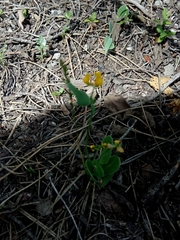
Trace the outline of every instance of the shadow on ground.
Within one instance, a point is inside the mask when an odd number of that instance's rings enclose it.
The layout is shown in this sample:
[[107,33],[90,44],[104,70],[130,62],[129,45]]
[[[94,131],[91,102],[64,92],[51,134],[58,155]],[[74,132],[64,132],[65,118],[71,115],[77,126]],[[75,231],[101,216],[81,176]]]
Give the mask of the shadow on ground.
[[89,114],[83,109],[77,109],[74,122],[71,115],[64,116],[61,111],[51,111],[44,113],[44,116],[37,118],[30,122],[21,119],[11,132],[6,132],[1,126],[0,144],[0,161],[1,165],[0,174],[0,200],[1,204],[0,213],[0,239],[115,239],[178,239],[180,220],[179,210],[180,206],[179,153],[180,134],[179,129],[180,115],[172,113],[168,107],[168,100],[164,101],[164,105],[154,101],[136,109],[127,114],[128,110],[124,110],[119,113],[110,114],[107,109],[98,106],[92,125],[89,144],[98,144],[104,136],[111,134],[114,139],[120,138],[135,121],[135,124],[131,131],[124,137],[122,144],[125,152],[120,154],[122,165],[120,169],[114,176],[112,180],[106,187],[99,189],[92,183],[84,172],[80,153],[77,148],[79,143],[85,161],[87,157],[84,150],[86,131],[86,120]]

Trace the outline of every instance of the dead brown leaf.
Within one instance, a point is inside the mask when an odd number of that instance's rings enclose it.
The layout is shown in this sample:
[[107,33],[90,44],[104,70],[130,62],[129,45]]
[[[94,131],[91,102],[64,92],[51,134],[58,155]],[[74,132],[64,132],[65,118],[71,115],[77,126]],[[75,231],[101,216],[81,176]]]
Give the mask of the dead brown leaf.
[[149,55],[145,55],[143,56],[146,62],[151,62],[151,59]]
[[180,98],[176,99],[175,99],[171,101],[168,105],[169,108],[172,108],[173,113],[175,113],[175,114],[180,112]]
[[50,199],[48,198],[46,199],[41,199],[39,204],[36,205],[37,210],[41,215],[42,216],[46,216],[52,213],[53,209],[52,207],[53,205]]
[[23,30],[24,28],[22,24],[25,19],[24,15],[23,14],[23,10],[18,10],[18,17],[19,15],[18,23],[21,29]]
[[106,210],[106,211],[111,212],[121,212],[121,207],[119,206],[114,198],[112,193],[107,189],[103,190],[99,195],[99,198],[101,203]]
[[[159,83],[160,85],[161,86],[167,82],[170,78],[171,77],[165,77],[163,76],[159,78],[155,76],[153,76],[148,83],[156,90],[154,91],[159,91]],[[162,92],[166,94],[168,94],[166,95],[172,94],[173,90],[169,87],[168,87]]]
[[120,111],[122,111],[131,107],[129,105],[126,101],[121,95],[114,95],[108,94],[105,98],[104,105],[108,110],[114,113]]

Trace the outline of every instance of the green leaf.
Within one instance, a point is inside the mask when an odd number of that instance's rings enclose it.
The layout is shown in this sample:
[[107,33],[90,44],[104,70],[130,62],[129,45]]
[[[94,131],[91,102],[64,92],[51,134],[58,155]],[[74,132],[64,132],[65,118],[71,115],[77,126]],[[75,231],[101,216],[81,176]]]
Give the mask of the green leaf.
[[128,7],[125,5],[123,5],[118,9],[117,14],[118,18],[122,18],[121,19],[125,17],[126,15],[128,18],[129,12]]
[[111,20],[109,23],[109,33],[112,34],[113,28],[113,24]]
[[72,83],[68,82],[67,81],[67,85],[69,89],[75,96],[77,100],[78,106],[89,106],[91,104],[91,100],[90,99],[86,93],[76,88]]
[[95,178],[94,175],[94,166],[91,160],[86,160],[85,163],[85,168],[88,175],[89,173],[89,177],[90,176],[92,181],[97,182],[95,183],[99,182],[99,179]]
[[99,164],[107,164],[110,158],[112,153],[112,149],[110,149],[106,148],[108,149],[104,149],[103,148],[102,153],[99,159],[97,160],[99,160]]
[[55,96],[60,96],[64,91],[64,89],[62,87],[59,91],[59,92],[54,91],[53,93],[52,91],[52,95]]
[[104,167],[103,168],[104,172],[106,175],[113,174],[117,171],[119,170],[121,162],[120,163],[120,158],[118,156],[114,155],[115,156],[111,156],[107,164],[102,166]]
[[106,175],[102,180],[102,184],[101,182],[100,186],[103,187],[106,185],[107,185],[107,184],[112,178],[114,174],[110,174],[112,175]]
[[104,137],[102,141],[102,143],[106,143],[113,144],[113,137],[112,139],[111,135],[107,135],[109,136]]
[[97,15],[96,11],[95,13],[94,11],[91,16],[91,19],[94,20],[96,19]]
[[65,12],[65,16],[67,20],[71,20],[70,19],[73,15],[74,14],[70,11],[66,11],[68,12]]
[[85,19],[84,22],[87,23],[92,21],[89,19]]
[[41,48],[39,46],[35,46],[35,48],[39,51],[41,51]]
[[111,37],[107,35],[104,40],[104,46],[105,52],[106,54],[109,50],[114,49],[114,44],[112,42],[112,38]]
[[62,67],[64,75],[66,79],[65,80],[68,84],[70,81],[68,77],[68,72],[67,65],[65,65],[63,61],[60,59],[60,66]]
[[99,178],[100,180],[103,176],[104,178],[104,173],[103,168],[102,168],[97,160],[93,160],[93,175]]
[[163,32],[163,29],[161,25],[158,25],[156,28],[157,32],[159,33]]
[[169,17],[171,15],[167,13],[167,9],[165,7],[162,12],[162,16],[163,22],[164,24]]
[[22,12],[24,17],[27,18],[28,14],[28,13],[27,9],[24,9],[23,12]]

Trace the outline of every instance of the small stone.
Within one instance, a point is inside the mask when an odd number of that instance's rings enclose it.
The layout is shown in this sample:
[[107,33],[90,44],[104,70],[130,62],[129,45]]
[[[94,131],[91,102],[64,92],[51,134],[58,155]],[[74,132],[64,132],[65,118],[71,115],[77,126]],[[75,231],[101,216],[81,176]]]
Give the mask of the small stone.
[[170,76],[174,74],[174,66],[171,64],[169,64],[163,68],[165,69],[164,73],[164,76]]
[[180,1],[178,1],[176,6],[179,11],[180,11]]
[[52,58],[54,60],[58,60],[60,57],[60,53],[55,53]]
[[162,7],[163,5],[162,1],[158,0],[156,1],[155,1],[154,5],[157,6],[161,7],[160,6]]

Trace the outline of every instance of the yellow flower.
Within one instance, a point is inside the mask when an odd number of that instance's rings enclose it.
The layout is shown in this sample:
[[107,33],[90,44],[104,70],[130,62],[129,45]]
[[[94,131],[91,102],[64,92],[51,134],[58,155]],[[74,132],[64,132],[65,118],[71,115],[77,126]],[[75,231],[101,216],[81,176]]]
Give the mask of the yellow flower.
[[94,86],[97,87],[101,86],[103,83],[103,79],[100,71],[96,71],[98,72],[95,72],[95,77],[96,77],[94,81]]
[[114,142],[117,146],[118,145],[120,144],[120,140],[114,140]]
[[92,151],[95,151],[95,145],[91,145],[89,146]]
[[107,143],[103,143],[100,145],[104,148],[108,147],[107,146]]
[[119,145],[118,147],[117,145],[116,151],[120,153],[124,153],[124,149]]
[[84,76],[83,80],[85,84],[86,83],[88,85],[90,85],[91,84],[90,79],[91,79],[91,75],[92,74],[88,73]]
[[88,73],[84,76],[83,81],[85,84],[97,87],[101,86],[103,83],[103,79],[100,71],[96,71],[98,72],[95,72],[95,78],[92,82],[91,79],[91,75],[92,74]]

